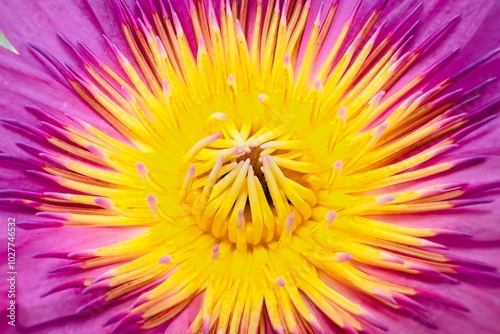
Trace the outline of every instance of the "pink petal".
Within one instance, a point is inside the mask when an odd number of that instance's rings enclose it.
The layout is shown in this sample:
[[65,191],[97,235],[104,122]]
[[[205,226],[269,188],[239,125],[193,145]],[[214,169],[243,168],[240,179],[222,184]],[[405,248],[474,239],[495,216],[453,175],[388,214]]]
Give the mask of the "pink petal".
[[[63,283],[81,278],[94,277],[105,271],[105,267],[90,271],[71,273],[47,273],[52,268],[71,263],[73,261],[55,258],[33,258],[36,254],[53,253],[67,253],[75,251],[99,247],[130,238],[145,230],[141,228],[121,229],[106,229],[86,228],[82,229],[62,228],[52,228],[27,231],[17,227],[16,236],[16,242],[17,296],[16,296],[18,323],[21,327],[31,327],[71,316],[81,317],[74,312],[81,306],[99,296],[99,292],[87,295],[80,295],[81,289],[70,289],[55,293],[42,298],[41,295],[48,290]],[[20,222],[30,218],[26,216],[15,215],[16,221]],[[5,288],[6,280],[1,280],[2,292]],[[8,244],[3,233],[1,243]],[[2,214],[1,221],[7,221],[7,217]],[[2,256],[6,258],[6,250],[2,250]],[[119,303],[119,309],[124,308],[123,304]],[[113,313],[99,311],[108,315]],[[104,320],[98,323],[100,327]]]
[[[82,0],[68,2],[59,0],[19,2],[15,0],[7,0],[0,3],[0,28],[22,57],[34,64],[36,60],[27,43],[35,43],[48,50],[62,62],[72,59],[71,53],[57,35],[59,33],[63,34],[72,41],[82,41],[98,54],[105,58],[107,46],[101,35],[104,31],[88,3]],[[116,38],[120,38],[118,34],[114,34]],[[121,29],[117,25],[116,30]]]
[[[386,280],[407,285],[423,290],[430,291],[456,301],[470,309],[470,313],[456,310],[445,304],[444,300],[435,299],[417,298],[418,302],[423,304],[429,311],[424,313],[428,319],[438,327],[437,331],[417,321],[415,316],[392,310],[386,307],[379,307],[380,303],[374,301],[370,306],[373,313],[379,315],[379,319],[385,322],[389,328],[388,333],[441,333],[445,334],[460,333],[495,333],[500,315],[500,298],[498,294],[498,282],[476,279],[466,280],[459,285],[451,285],[445,282],[425,282],[425,280],[415,280],[413,275],[407,275],[392,273],[380,269],[368,268],[368,272],[373,273]],[[500,266],[500,261],[496,260],[493,265]]]

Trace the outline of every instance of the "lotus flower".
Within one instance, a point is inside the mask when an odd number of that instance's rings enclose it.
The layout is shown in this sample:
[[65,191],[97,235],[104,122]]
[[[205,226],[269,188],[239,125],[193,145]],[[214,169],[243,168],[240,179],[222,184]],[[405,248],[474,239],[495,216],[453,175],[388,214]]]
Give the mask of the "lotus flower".
[[[497,268],[500,234],[497,222],[500,211],[492,201],[498,195],[500,163],[496,114],[499,105],[497,86],[500,2],[496,1],[326,1],[306,0],[138,1],[33,1],[3,0],[0,5],[0,27],[19,54],[0,49],[2,137],[1,220],[16,219],[16,327],[2,320],[2,333],[379,333],[498,333],[500,304]],[[10,287],[2,280],[2,300]],[[8,242],[2,229],[2,246]]]

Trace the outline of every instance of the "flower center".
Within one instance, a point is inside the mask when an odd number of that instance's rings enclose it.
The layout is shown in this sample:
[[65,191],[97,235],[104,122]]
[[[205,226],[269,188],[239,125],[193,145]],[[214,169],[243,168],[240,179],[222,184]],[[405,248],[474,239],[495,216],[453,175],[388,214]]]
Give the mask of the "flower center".
[[262,123],[245,120],[235,123],[224,114],[218,113],[210,118],[218,120],[211,130],[215,128],[220,131],[208,136],[195,143],[185,156],[187,171],[181,187],[181,201],[188,213],[192,214],[201,228],[222,241],[226,240],[237,245],[241,249],[246,249],[247,245],[254,245],[262,243],[287,243],[295,229],[312,216],[312,208],[316,203],[316,197],[308,181],[315,170],[315,164],[309,160],[305,152],[303,142],[284,130],[284,126],[276,126],[274,122]]
[[270,201],[270,195],[266,183],[264,175],[262,171],[262,167],[263,167],[261,154],[264,150],[259,146],[255,146],[257,147],[252,147],[247,149],[243,155],[237,158],[236,162],[246,161],[248,158],[250,161],[250,166],[252,166],[255,175],[259,180],[262,186],[265,187],[266,197]]

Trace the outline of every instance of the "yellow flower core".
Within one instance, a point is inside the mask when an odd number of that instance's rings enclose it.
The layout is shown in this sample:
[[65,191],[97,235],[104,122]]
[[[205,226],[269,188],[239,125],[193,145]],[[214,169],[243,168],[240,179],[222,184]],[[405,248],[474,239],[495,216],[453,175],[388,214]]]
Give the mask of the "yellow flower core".
[[[113,264],[112,268],[82,283],[85,290],[104,289],[100,302],[111,303],[138,291],[142,293],[127,310],[109,319],[117,332],[130,326],[148,329],[161,325],[182,311],[195,296],[202,295],[201,307],[190,328],[193,333],[264,333],[265,318],[278,333],[323,332],[318,310],[346,332],[355,333],[371,326],[386,328],[364,305],[345,296],[339,286],[393,309],[407,309],[419,290],[383,280],[362,270],[362,264],[406,273],[432,275],[452,280],[458,264],[431,249],[443,247],[424,238],[442,234],[461,233],[435,228],[412,228],[385,222],[383,215],[434,211],[471,203],[455,199],[466,193],[462,184],[441,184],[396,191],[398,185],[447,171],[468,161],[432,163],[431,159],[457,147],[455,132],[471,123],[471,119],[452,110],[457,101],[443,98],[441,93],[454,82],[450,77],[437,85],[408,94],[454,53],[453,52],[400,87],[394,85],[429,45],[404,53],[408,34],[396,40],[403,24],[386,33],[382,25],[374,29],[382,8],[374,8],[358,30],[351,29],[359,4],[334,40],[329,36],[338,5],[311,11],[311,2],[298,1],[292,6],[271,0],[265,8],[260,0],[250,6],[246,0],[221,2],[220,13],[202,1],[190,2],[189,13],[196,42],[195,52],[174,11],[154,9],[136,20],[128,9],[118,0],[123,29],[136,63],[132,64],[115,45],[111,45],[122,69],[114,70],[83,45],[79,46],[86,73],[66,67],[67,80],[117,132],[119,136],[72,116],[77,125],[65,125],[47,139],[57,148],[76,154],[41,153],[47,162],[39,174],[67,188],[69,193],[46,193],[37,207],[40,216],[55,219],[63,226],[117,227],[150,226],[144,234],[104,247],[73,252],[67,255],[85,270]],[[78,310],[82,312],[95,306],[95,300]],[[436,38],[448,30],[449,23],[432,38]]]

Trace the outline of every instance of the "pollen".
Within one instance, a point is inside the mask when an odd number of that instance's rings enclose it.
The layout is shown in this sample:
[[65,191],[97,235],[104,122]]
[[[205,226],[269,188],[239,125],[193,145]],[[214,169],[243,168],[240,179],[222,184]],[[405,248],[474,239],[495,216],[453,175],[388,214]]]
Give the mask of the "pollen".
[[374,327],[385,330],[388,326],[371,313],[378,311],[348,297],[345,291],[357,293],[380,307],[399,310],[430,324],[415,297],[438,299],[450,307],[466,311],[462,304],[431,292],[392,282],[362,269],[367,266],[402,273],[414,278],[435,277],[455,283],[455,274],[494,275],[462,259],[440,253],[445,246],[427,238],[439,235],[466,237],[466,233],[439,228],[420,228],[387,222],[387,215],[416,214],[484,203],[488,200],[466,198],[466,194],[499,186],[495,183],[478,186],[463,183],[424,185],[419,181],[482,162],[482,157],[451,160],[446,155],[460,146],[460,140],[492,119],[486,108],[479,111],[483,117],[460,112],[460,107],[472,98],[476,91],[449,93],[448,87],[496,54],[489,53],[472,65],[435,84],[422,85],[459,51],[454,50],[402,85],[395,85],[436,40],[445,36],[457,20],[450,21],[412,50],[408,45],[420,6],[411,9],[391,28],[378,21],[387,1],[381,1],[358,26],[360,1],[338,32],[334,31],[338,1],[312,9],[311,1],[222,1],[214,7],[211,1],[188,1],[189,22],[180,19],[174,8],[162,2],[151,1],[135,15],[121,0],[117,0],[117,12],[130,50],[121,50],[108,39],[116,64],[107,64],[82,43],[71,44],[82,66],[62,65],[45,50],[35,48],[58,68],[71,86],[113,128],[106,130],[74,116],[66,122],[58,121],[41,109],[34,110],[44,126],[37,132],[54,150],[27,148],[38,160],[20,160],[30,165],[28,173],[64,187],[66,192],[46,192],[35,200],[24,194],[12,195],[11,203],[37,209],[36,220],[23,223],[25,227],[99,227],[116,228],[147,226],[143,235],[95,249],[71,250],[66,257],[73,263],[52,269],[53,273],[108,267],[95,277],[51,289],[47,294],[70,288],[101,292],[100,296],[77,309],[77,314],[114,302],[128,303],[123,310],[111,316],[105,325],[113,334],[161,326],[185,309],[197,295],[203,302],[189,329],[193,333],[265,333],[267,322],[278,333],[322,333],[324,317],[347,333],[365,332]]

